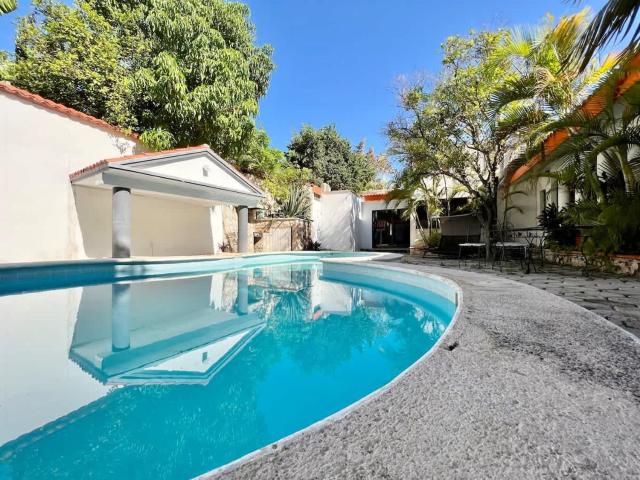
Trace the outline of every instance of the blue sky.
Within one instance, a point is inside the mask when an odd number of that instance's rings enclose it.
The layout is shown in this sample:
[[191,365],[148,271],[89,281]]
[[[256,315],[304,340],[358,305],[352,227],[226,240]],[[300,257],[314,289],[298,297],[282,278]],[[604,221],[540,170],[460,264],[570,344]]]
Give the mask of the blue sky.
[[[454,0],[446,1],[408,0],[245,0],[251,8],[259,43],[271,43],[275,50],[274,59],[277,67],[272,76],[269,92],[261,102],[258,123],[267,130],[275,146],[284,149],[292,135],[305,123],[318,127],[334,122],[340,132],[355,142],[364,139],[380,153],[385,150],[384,125],[398,113],[394,89],[399,75],[436,74],[440,68],[440,44],[449,35],[466,34],[469,30],[537,24],[547,12],[559,17],[589,5],[596,12],[606,0],[584,0],[578,7],[570,0]],[[0,48],[13,50],[16,14],[0,17]],[[19,0],[20,14],[30,9],[29,1]]]

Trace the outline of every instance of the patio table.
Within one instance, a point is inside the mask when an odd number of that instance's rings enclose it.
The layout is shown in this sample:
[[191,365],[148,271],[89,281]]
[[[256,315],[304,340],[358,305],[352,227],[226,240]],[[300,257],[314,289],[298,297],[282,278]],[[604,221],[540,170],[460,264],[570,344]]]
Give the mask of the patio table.
[[[502,269],[502,262],[505,261],[506,253],[509,250],[517,250],[522,249],[523,253],[523,259],[527,257],[528,244],[520,242],[510,241],[502,241],[500,242],[495,242],[493,245],[495,249],[494,262],[495,265],[495,259],[499,257],[500,265]],[[521,258],[521,265],[524,269],[523,263]]]
[[511,242],[521,245],[525,245],[524,250],[524,257],[523,268],[526,274],[529,274],[533,265],[534,272],[538,272],[533,258],[533,253],[536,248],[541,248],[541,266],[543,265],[544,257],[542,250],[544,243],[544,228],[537,226],[535,227],[513,228],[509,230],[512,238],[522,239],[525,243],[515,242]]
[[[463,250],[469,248],[473,249],[477,249],[478,261],[478,267],[482,266],[481,265],[482,250],[486,248],[486,244],[481,242],[467,242],[459,244],[459,253],[458,257],[459,263],[459,267],[462,257]],[[486,264],[486,255],[485,257],[485,266]],[[466,258],[465,260],[465,266],[466,264]]]

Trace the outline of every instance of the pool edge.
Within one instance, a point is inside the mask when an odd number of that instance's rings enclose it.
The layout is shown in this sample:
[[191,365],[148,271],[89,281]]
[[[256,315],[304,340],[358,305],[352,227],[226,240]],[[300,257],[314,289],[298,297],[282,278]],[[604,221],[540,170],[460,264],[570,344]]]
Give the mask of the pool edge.
[[[304,434],[315,432],[344,418],[355,410],[368,404],[392,388],[414,369],[431,356],[448,336],[460,317],[464,303],[463,290],[457,282],[437,274],[377,263],[372,263],[363,267],[383,269],[406,273],[408,275],[414,274],[441,282],[455,289],[456,295],[455,311],[446,329],[434,344],[421,356],[387,383],[351,404],[332,414],[306,427],[267,445],[244,455],[235,460],[194,477],[194,480],[203,480],[213,478],[234,470],[258,458],[275,453]],[[343,263],[342,259],[336,262]],[[334,260],[326,260],[327,263]]]

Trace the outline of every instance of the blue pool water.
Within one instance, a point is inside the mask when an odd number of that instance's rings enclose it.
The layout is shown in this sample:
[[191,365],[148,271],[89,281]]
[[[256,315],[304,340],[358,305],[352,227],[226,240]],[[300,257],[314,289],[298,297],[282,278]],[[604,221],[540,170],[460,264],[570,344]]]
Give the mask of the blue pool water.
[[182,479],[202,474],[304,428],[344,408],[389,382],[429,350],[446,330],[456,306],[438,293],[399,282],[398,272],[393,277],[367,267],[348,267],[309,260],[295,263],[265,265],[171,277],[157,277],[63,288],[31,288],[25,293],[0,295],[0,479],[62,478],[129,479]]

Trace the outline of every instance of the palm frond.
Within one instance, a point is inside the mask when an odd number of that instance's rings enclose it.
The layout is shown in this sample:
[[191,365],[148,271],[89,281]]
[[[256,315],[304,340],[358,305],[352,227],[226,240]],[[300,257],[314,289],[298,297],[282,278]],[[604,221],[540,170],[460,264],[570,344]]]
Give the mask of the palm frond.
[[6,14],[11,12],[17,9],[17,0],[0,0],[0,14]]
[[514,102],[520,101],[532,98],[535,94],[536,90],[536,79],[533,74],[529,74],[507,81],[503,88],[499,89],[490,96],[490,109],[497,114],[502,108]]
[[609,0],[605,6],[597,13],[585,31],[580,37],[572,52],[572,59],[578,60],[580,70],[585,70],[597,51],[616,39],[631,33],[630,43],[626,50],[634,49],[640,37],[640,25],[634,25],[636,17],[640,8],[640,2],[633,0]]

